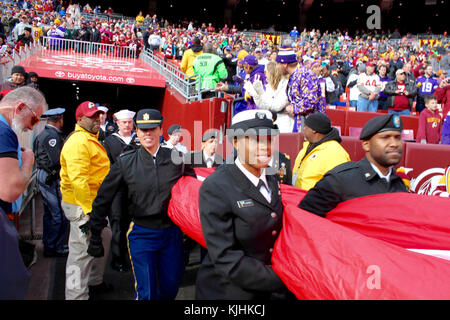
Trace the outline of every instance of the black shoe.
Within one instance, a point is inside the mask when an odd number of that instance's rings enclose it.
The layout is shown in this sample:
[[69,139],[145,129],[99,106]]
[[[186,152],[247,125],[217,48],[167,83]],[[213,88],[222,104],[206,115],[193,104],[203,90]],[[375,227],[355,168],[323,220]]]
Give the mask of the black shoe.
[[67,257],[69,253],[69,251],[68,249],[64,249],[59,251],[55,250],[46,250],[44,249],[43,255],[48,258],[55,257]]
[[116,271],[123,273],[128,272],[130,269],[126,264],[115,261],[112,261],[111,264],[111,268]]
[[111,292],[114,290],[113,286],[103,281],[101,284],[93,286],[89,286],[89,294],[101,294]]

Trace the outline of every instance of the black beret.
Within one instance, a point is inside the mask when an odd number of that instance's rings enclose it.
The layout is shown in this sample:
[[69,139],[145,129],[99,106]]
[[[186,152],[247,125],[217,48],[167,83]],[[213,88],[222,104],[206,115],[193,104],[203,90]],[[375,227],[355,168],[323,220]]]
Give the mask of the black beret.
[[325,134],[329,133],[332,129],[331,122],[329,118],[324,114],[319,112],[315,113],[314,113],[307,117],[304,124],[313,130],[323,134]]
[[207,131],[206,131],[202,137],[202,142],[204,142],[212,138],[216,138],[217,140],[218,136],[218,131],[216,130],[209,130]]
[[181,131],[182,127],[180,125],[176,124],[175,124],[173,125],[172,125],[168,128],[167,133],[171,135],[176,132],[179,131]]
[[392,114],[390,115],[384,115],[375,117],[371,119],[365,124],[363,128],[360,136],[360,140],[368,140],[374,135],[380,132],[387,131],[403,131],[403,123],[400,116]]

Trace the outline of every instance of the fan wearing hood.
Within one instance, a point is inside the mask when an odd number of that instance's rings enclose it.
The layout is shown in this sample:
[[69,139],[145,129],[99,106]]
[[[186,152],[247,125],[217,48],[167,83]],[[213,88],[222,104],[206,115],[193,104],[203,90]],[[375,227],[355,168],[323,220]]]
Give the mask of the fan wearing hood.
[[339,144],[342,140],[337,129],[332,127],[330,119],[324,113],[315,113],[306,118],[304,134],[306,140],[296,159],[293,170],[293,184],[298,187],[304,190],[309,190],[330,170],[340,164],[350,161],[350,157],[344,148]]
[[187,75],[189,77],[193,76],[194,74],[194,70],[193,68],[194,62],[197,57],[198,56],[203,53],[203,47],[199,38],[195,37],[192,42],[192,44],[190,48],[184,52],[181,62],[180,67],[181,71]]

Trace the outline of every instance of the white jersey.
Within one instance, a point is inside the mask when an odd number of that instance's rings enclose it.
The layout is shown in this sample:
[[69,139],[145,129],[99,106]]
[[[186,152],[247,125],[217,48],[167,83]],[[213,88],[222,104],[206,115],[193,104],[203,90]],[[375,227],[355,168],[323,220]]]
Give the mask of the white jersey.
[[358,80],[357,85],[361,85],[371,92],[377,91],[378,90],[379,91],[382,86],[381,80],[380,79],[378,75],[374,73],[370,76],[365,73],[361,73],[358,77]]
[[[354,86],[350,88],[349,96],[349,100],[351,101],[354,100],[358,100],[358,98],[360,94],[360,92],[357,86],[357,84],[354,85]],[[357,80],[359,75],[355,73],[351,73],[348,79],[347,84],[348,85],[349,83],[354,81]]]

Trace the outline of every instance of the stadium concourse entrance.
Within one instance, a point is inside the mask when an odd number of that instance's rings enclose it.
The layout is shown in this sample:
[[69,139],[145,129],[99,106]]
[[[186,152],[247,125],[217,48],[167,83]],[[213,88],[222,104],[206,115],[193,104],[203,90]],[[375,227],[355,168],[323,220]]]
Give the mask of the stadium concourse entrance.
[[66,135],[73,131],[75,123],[75,112],[78,105],[84,101],[90,101],[108,107],[111,113],[124,109],[128,109],[134,111],[144,108],[150,108],[161,109],[165,88],[143,86],[115,84],[99,82],[83,81],[75,81],[44,78],[40,78],[39,83],[40,89],[45,95],[49,108],[64,107],[66,111],[64,118],[64,128],[63,130]]

